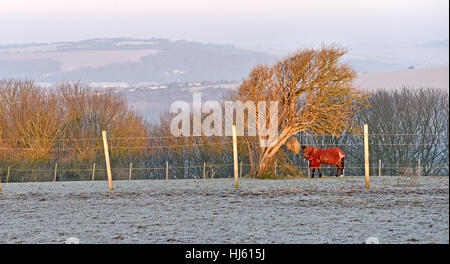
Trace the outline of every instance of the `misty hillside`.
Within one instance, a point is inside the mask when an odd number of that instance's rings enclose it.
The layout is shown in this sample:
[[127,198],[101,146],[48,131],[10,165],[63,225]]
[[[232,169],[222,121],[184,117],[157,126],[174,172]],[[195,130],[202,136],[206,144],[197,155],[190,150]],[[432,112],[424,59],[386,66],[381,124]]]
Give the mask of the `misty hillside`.
[[422,68],[448,66],[449,64],[449,40],[443,40],[441,41],[434,41],[418,45],[385,47],[379,46],[366,46],[350,48],[350,52],[346,55],[346,60],[351,63],[354,68],[360,73],[373,72],[380,72],[404,70],[410,68]]
[[[193,97],[193,92],[200,92],[202,97],[202,102],[209,100],[219,100],[240,86],[240,82],[204,82],[202,83],[175,83],[162,86],[163,88],[151,89],[143,87],[141,88],[137,87],[117,90],[127,99],[129,104],[149,121],[157,121],[161,113],[170,109],[170,105],[175,101],[182,100],[192,104]],[[360,89],[370,91],[374,91],[378,89],[398,89],[404,87],[415,88],[428,87],[449,90],[449,67],[429,67],[431,68],[413,69],[409,69],[398,71],[393,71],[366,73],[359,74],[355,80],[355,85]]]
[[[0,78],[25,78],[32,79],[37,82],[53,84],[58,81],[81,81],[87,83],[98,82],[100,87],[106,83],[120,83],[126,86],[133,86],[140,83],[155,84],[162,84],[174,82],[214,81],[227,80],[240,81],[247,76],[253,67],[259,63],[273,63],[287,54],[244,49],[229,45],[209,44],[179,40],[175,41],[154,38],[149,39],[114,38],[112,39],[95,39],[72,42],[36,43],[6,45],[0,46]],[[403,70],[412,66],[416,68],[443,66],[448,66],[448,40],[443,40],[405,47],[349,47],[349,53],[344,56],[344,61],[349,62],[358,73]]]
[[167,88],[157,89],[136,88],[126,89],[122,89],[120,92],[126,99],[129,105],[143,115],[146,120],[151,121],[155,121],[159,120],[160,114],[165,111],[169,111],[171,104],[177,100],[181,100],[191,104],[193,100],[193,93],[201,93],[201,101],[204,102],[210,100],[220,100],[226,96],[232,91],[237,89],[240,84],[239,82],[202,82],[194,86],[189,83],[176,83],[168,84]]
[[228,45],[205,44],[196,42],[180,41],[172,41],[164,39],[156,39],[142,40],[126,38],[116,39],[97,39],[74,42],[64,42],[39,44],[33,43],[29,44],[0,46],[0,78],[31,78],[38,82],[47,82],[52,83],[62,80],[80,80],[84,82],[124,82],[132,85],[141,82],[151,82],[160,83],[211,80],[239,80],[246,76],[251,69],[258,63],[269,62],[273,61],[273,56],[260,52],[245,50]]

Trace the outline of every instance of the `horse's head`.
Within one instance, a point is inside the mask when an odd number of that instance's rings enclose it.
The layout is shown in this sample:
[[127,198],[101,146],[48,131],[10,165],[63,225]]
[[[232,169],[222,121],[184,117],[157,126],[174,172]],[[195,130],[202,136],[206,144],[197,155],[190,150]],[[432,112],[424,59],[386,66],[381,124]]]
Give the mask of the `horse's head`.
[[304,160],[307,159],[309,159],[310,156],[313,150],[314,149],[310,146],[302,146],[302,152]]

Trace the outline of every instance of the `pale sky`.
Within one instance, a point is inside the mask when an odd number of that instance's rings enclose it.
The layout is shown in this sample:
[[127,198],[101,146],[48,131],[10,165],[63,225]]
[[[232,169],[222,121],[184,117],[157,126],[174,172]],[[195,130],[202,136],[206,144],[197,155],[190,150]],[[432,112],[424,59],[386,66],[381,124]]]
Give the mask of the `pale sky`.
[[213,43],[225,43],[244,47],[282,49],[291,49],[304,45],[313,45],[325,42],[335,42],[346,45],[395,45],[400,46],[415,45],[449,38],[449,0],[443,0],[302,0],[139,0],[0,0],[0,45],[16,43],[37,42],[72,41],[94,38],[117,37],[149,38],[156,37],[176,40],[180,39]]

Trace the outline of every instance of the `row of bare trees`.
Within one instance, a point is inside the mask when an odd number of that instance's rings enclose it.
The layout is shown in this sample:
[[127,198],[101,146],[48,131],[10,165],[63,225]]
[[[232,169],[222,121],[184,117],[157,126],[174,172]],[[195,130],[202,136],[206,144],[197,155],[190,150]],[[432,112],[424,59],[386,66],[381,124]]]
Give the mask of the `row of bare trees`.
[[0,165],[7,164],[13,167],[40,168],[47,167],[56,162],[67,165],[72,168],[81,165],[103,160],[103,143],[101,137],[102,130],[106,130],[111,146],[114,150],[111,154],[111,161],[116,163],[142,153],[143,141],[138,141],[132,138],[146,137],[148,133],[148,125],[141,117],[128,107],[126,102],[120,96],[109,91],[96,91],[80,83],[59,83],[55,89],[45,89],[28,80],[20,80],[10,79],[0,81]]
[[[369,127],[370,157],[371,175],[401,175],[417,173],[420,159],[420,175],[449,175],[449,146],[448,142],[449,122],[449,94],[446,90],[431,88],[416,88],[406,87],[397,90],[380,90],[373,92],[368,100],[370,107],[364,109],[355,115],[355,122],[361,125],[367,123]],[[338,137],[327,135],[317,135],[311,136],[300,134],[296,136],[299,142],[304,145],[313,145],[321,147],[339,146],[346,154],[346,175],[363,175],[363,168],[364,160],[362,135],[354,134],[345,131]],[[307,163],[302,161],[301,157],[290,154],[290,158],[297,167],[306,167]],[[334,168],[329,174],[334,175]],[[381,160],[381,172],[379,170]]]

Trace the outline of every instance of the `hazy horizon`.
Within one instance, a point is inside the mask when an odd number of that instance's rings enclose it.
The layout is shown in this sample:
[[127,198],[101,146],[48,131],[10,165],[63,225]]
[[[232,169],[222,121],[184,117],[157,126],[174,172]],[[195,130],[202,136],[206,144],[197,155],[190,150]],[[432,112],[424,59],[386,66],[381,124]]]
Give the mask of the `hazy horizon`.
[[3,33],[0,37],[0,45],[47,42],[76,41],[88,39],[126,37],[143,39],[156,38],[193,41],[218,44],[229,44],[244,48],[270,50],[277,52],[284,52],[304,46],[312,46],[324,43],[337,43],[348,48],[373,50],[379,48],[396,48],[409,47],[435,41],[448,40],[449,1],[443,0],[424,1],[426,0],[404,1],[371,0],[367,1],[347,0],[335,2],[330,0],[312,1],[294,1],[290,0],[272,1],[236,1],[201,0],[183,1],[178,0],[162,1],[147,1],[133,0],[112,2],[104,0],[91,1],[83,0],[43,0],[38,2],[23,0],[4,0],[0,5],[0,23]]
[[[134,0],[98,1],[78,0],[1,0],[0,5],[0,26],[2,30],[0,37],[0,77],[33,77],[40,81],[75,79],[94,81],[152,81],[156,82],[214,80],[237,80],[245,76],[255,64],[271,62],[293,51],[306,47],[316,48],[324,44],[335,44],[348,50],[343,60],[351,63],[357,72],[369,72],[443,66],[448,66],[449,42],[449,4],[448,0],[398,0],[393,2],[386,0],[349,0],[335,1],[329,0],[307,1],[281,0],[277,1],[265,0],[194,0],[188,1],[178,0],[154,1]],[[106,39],[126,38],[133,39],[134,44],[125,46]],[[14,45],[50,43],[46,48],[39,47],[15,48]],[[139,44],[135,39],[144,40],[153,39],[152,43]],[[63,45],[53,45],[62,42],[68,43]],[[103,41],[89,41],[94,39]]]

